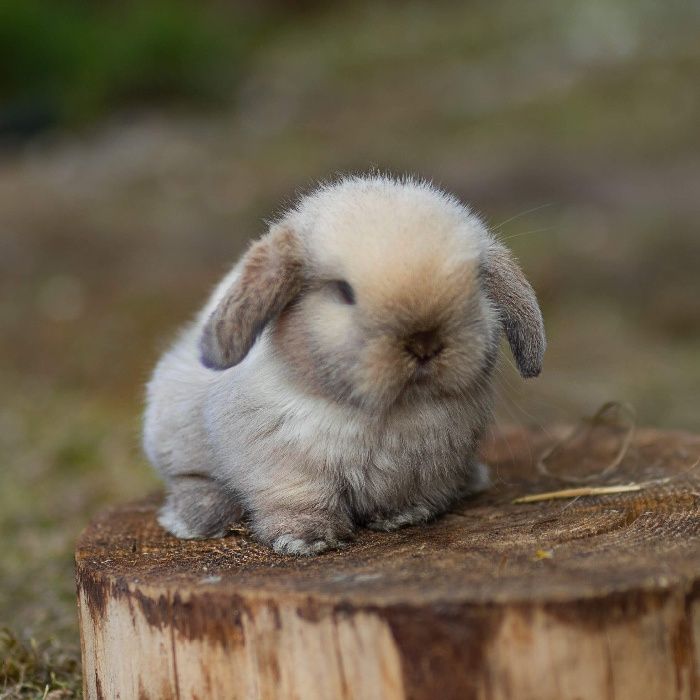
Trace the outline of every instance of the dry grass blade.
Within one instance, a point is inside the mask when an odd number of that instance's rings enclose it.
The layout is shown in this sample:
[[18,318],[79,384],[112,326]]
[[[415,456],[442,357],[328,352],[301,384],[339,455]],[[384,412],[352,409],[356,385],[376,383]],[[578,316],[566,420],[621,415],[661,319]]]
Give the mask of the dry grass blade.
[[656,479],[644,482],[603,486],[585,486],[527,495],[516,498],[510,501],[514,504],[524,504],[563,499],[574,499],[587,496],[612,495],[616,494],[640,491],[650,487],[663,485],[687,476],[700,465],[700,458],[689,467],[671,477]]
[[640,491],[652,485],[656,485],[668,481],[668,479],[651,482],[624,484],[626,485],[591,487],[579,487],[528,495],[516,498],[511,502],[514,504],[522,504],[533,503],[551,500],[575,498],[585,496],[591,496],[606,495],[630,492]]

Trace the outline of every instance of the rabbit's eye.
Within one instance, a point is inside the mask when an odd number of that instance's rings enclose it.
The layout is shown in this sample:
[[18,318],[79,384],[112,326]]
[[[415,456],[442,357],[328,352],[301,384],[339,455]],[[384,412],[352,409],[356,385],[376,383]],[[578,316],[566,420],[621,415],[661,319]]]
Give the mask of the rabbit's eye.
[[336,291],[343,303],[350,305],[355,304],[355,294],[353,288],[347,281],[341,280],[337,280],[332,283]]

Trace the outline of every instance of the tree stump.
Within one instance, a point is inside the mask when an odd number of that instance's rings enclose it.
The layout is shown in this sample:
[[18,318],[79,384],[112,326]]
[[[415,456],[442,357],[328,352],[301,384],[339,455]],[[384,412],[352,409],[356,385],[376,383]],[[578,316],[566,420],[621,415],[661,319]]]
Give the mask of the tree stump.
[[[691,469],[700,456],[700,437],[640,429],[623,460],[604,483],[655,482],[638,492],[514,505],[515,497],[563,488],[560,480],[535,470],[536,457],[553,437],[519,430],[504,433],[484,448],[495,482],[491,491],[463,503],[432,524],[384,534],[361,531],[349,549],[312,558],[281,557],[255,542],[241,525],[223,540],[180,541],[165,534],[156,523],[157,498],[114,509],[97,518],[79,538],[76,560],[85,690],[87,698],[297,698],[301,700],[370,699],[649,700],[700,698],[700,469]],[[620,448],[620,432],[607,427],[559,452],[557,468],[570,472],[609,462]]]

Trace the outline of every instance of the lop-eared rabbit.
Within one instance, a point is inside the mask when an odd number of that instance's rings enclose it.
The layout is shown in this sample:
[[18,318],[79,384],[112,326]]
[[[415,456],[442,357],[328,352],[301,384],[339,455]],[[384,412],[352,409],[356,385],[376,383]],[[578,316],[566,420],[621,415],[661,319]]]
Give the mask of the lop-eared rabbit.
[[144,435],[146,453],[165,480],[168,494],[158,522],[177,538],[221,538],[230,524],[245,515],[255,536],[281,554],[310,555],[344,545],[358,526],[389,530],[430,520],[461,498],[488,487],[488,470],[477,458],[478,444],[490,418],[492,376],[503,331],[523,378],[539,375],[545,348],[543,321],[534,292],[510,253],[463,203],[426,182],[373,176],[347,178],[317,188],[268,228],[221,281],[195,321],[186,327],[158,364],[148,385]]

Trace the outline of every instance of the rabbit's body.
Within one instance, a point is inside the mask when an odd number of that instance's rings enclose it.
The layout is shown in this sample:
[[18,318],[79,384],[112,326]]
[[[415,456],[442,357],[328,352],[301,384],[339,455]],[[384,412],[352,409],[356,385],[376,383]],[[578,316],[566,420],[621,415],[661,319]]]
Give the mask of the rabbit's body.
[[[484,255],[508,255],[465,208],[427,185],[374,178],[345,181],[308,197],[249,252],[219,286],[204,309],[161,360],[148,387],[144,442],[147,454],[166,479],[169,495],[159,521],[177,537],[221,537],[230,523],[245,511],[257,536],[280,552],[301,554],[318,553],[351,537],[357,524],[387,529],[430,519],[465,494],[485,488],[489,476],[475,455],[490,414],[491,376],[504,326],[524,375],[538,370],[545,339],[532,336],[499,306],[504,296],[513,297],[513,289],[484,292],[494,271],[483,269]],[[517,302],[531,302],[525,313],[540,319],[531,290],[507,257]],[[412,237],[417,222],[421,239]]]
[[[486,474],[474,460],[475,446],[488,417],[489,399],[488,386],[467,401],[456,397],[437,403],[433,400],[398,407],[379,419],[354,407],[337,406],[320,397],[301,396],[276,358],[266,347],[270,340],[264,335],[234,371],[215,373],[201,367],[193,373],[184,358],[199,361],[194,333],[188,333],[160,364],[150,384],[145,443],[149,458],[176,488],[178,479],[188,480],[201,472],[212,479],[248,512],[254,513],[272,502],[284,506],[293,494],[296,506],[313,511],[325,503],[343,523],[343,536],[350,522],[379,526],[402,515],[414,522],[428,519],[464,494],[485,487]],[[168,522],[174,534],[187,537],[220,535],[228,520],[217,522],[214,531],[191,529],[173,516]],[[324,533],[314,533],[313,540],[324,539]]]

